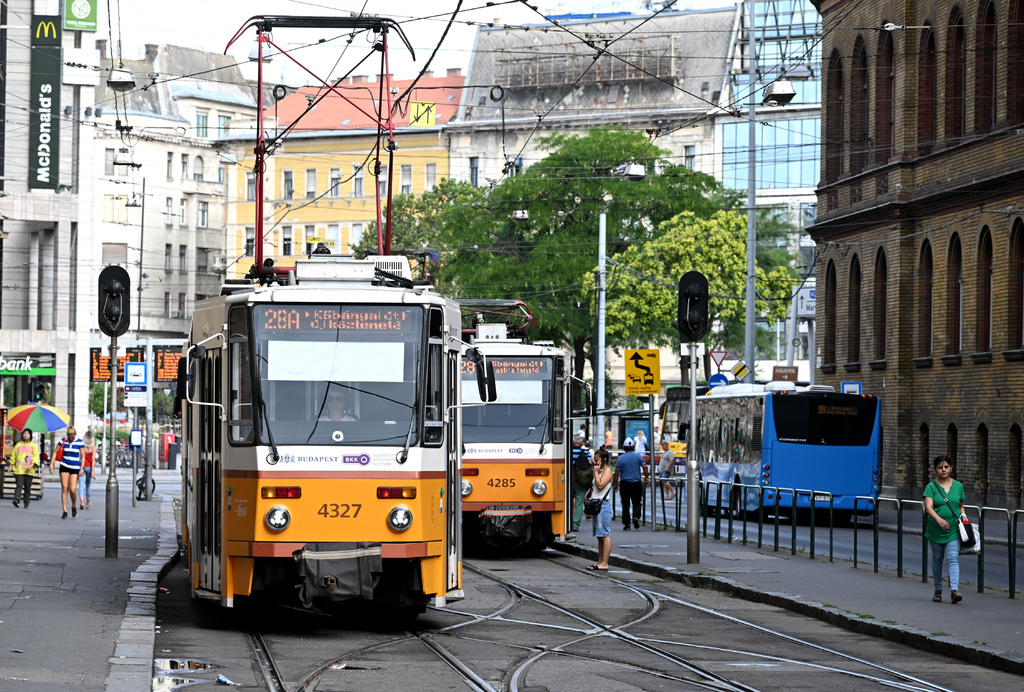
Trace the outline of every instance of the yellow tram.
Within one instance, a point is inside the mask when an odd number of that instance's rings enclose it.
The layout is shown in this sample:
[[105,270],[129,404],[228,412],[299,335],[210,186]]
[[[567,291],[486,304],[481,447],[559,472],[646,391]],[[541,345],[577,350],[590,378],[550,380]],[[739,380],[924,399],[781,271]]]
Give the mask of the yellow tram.
[[183,532],[193,597],[214,600],[230,608],[237,597],[276,591],[307,604],[365,598],[416,611],[462,598],[459,475],[461,458],[459,306],[409,279],[408,263],[402,256],[366,259],[315,255],[298,260],[283,285],[225,286],[225,295],[196,304],[179,384],[183,419]]

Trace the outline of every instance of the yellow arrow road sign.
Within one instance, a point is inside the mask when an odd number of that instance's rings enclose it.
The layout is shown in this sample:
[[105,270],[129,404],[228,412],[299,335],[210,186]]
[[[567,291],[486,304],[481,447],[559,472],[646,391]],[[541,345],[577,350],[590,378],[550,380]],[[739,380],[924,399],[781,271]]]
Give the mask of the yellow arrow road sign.
[[630,350],[626,349],[625,354],[626,358],[625,367],[625,389],[627,395],[635,395],[658,394],[660,390],[660,351],[656,349],[640,349]]

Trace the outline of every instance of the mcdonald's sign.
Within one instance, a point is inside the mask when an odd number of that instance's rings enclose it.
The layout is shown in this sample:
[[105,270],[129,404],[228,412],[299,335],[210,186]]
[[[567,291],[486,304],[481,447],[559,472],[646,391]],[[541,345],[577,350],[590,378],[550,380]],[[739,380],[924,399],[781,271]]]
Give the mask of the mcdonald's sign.
[[31,43],[34,46],[60,46],[62,38],[61,31],[61,19],[59,15],[32,15],[31,32],[32,30]]
[[29,167],[28,185],[30,189],[55,189],[59,182],[60,145],[60,118],[62,61],[61,48],[62,35],[60,15],[32,15],[30,42],[33,47],[31,61],[29,119]]

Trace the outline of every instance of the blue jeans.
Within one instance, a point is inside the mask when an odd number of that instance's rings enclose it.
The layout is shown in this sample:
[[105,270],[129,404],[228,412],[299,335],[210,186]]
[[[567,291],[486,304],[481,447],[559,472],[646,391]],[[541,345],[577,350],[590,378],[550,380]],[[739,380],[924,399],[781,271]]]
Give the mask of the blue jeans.
[[959,559],[960,539],[954,539],[944,544],[930,541],[932,554],[932,570],[935,590],[939,591],[942,587],[942,561],[944,556],[948,564],[950,591],[959,591]]
[[83,472],[85,485],[84,488],[84,496],[87,501],[91,501],[91,486],[93,467],[84,467]]

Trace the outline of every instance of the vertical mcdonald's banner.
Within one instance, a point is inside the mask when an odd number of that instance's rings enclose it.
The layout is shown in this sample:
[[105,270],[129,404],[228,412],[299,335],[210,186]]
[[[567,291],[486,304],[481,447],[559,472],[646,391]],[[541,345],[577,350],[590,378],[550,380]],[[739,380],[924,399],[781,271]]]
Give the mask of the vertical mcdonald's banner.
[[29,123],[29,167],[28,185],[30,189],[55,189],[59,182],[60,159],[59,152],[60,135],[59,122],[62,65],[61,60],[61,19],[59,15],[32,15],[30,30],[30,40],[32,48],[30,86]]

